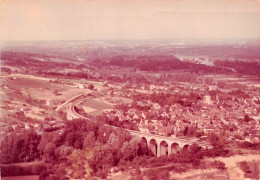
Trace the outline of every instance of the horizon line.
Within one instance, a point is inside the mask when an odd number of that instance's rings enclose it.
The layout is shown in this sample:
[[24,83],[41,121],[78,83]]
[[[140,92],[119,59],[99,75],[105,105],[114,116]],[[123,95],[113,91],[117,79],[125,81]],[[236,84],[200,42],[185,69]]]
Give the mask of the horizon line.
[[91,39],[75,39],[53,40],[46,39],[42,40],[2,40],[1,43],[6,43],[25,42],[47,42],[70,41],[230,41],[234,40],[239,41],[255,41],[260,40],[260,36],[259,38],[222,38],[224,39],[218,38],[181,38],[183,39],[177,38],[168,38],[170,39],[164,38],[128,38],[130,39],[124,38],[117,38],[119,39],[113,38],[107,38],[99,39],[95,38]]

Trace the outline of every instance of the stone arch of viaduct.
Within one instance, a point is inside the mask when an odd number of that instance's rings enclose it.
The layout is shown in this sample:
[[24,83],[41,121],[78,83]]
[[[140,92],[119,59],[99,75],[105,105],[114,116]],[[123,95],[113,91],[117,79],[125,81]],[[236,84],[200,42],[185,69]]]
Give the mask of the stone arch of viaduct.
[[143,140],[151,150],[155,156],[159,157],[160,156],[166,155],[175,154],[181,151],[186,151],[193,142],[185,142],[182,140],[177,139],[179,138],[167,137],[156,135],[145,133],[134,132],[130,131],[131,134],[137,136]]
[[150,148],[154,155],[158,157],[160,156],[174,154],[175,154],[182,150],[180,149],[184,149],[186,150],[189,146],[189,144],[184,144],[180,142],[172,141],[168,141],[164,139],[160,138],[155,138],[151,137],[151,138],[146,137],[142,137],[142,140],[146,142],[147,146]]

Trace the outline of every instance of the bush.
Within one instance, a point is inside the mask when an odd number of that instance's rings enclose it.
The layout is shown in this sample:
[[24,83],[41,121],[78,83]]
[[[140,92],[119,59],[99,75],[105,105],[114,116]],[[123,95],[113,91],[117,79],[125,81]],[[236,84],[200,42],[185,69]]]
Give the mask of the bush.
[[215,161],[211,163],[211,166],[218,169],[222,170],[226,169],[225,164],[224,162],[217,160],[215,160]]
[[168,170],[163,168],[158,168],[160,169],[150,169],[145,171],[144,174],[149,180],[168,180],[170,179],[170,175]]
[[240,161],[240,166],[242,170],[246,173],[251,173],[250,167],[246,161],[242,161],[241,163]]
[[94,89],[94,85],[92,84],[91,83],[88,87],[88,89],[93,90]]
[[241,142],[243,143],[239,143],[238,146],[242,148],[256,150],[260,150],[260,143],[256,143],[246,142]]
[[229,150],[222,148],[214,148],[214,147],[210,149],[206,149],[202,151],[203,155],[203,156],[212,157],[217,157],[219,156],[226,157],[232,154],[231,153]]
[[192,166],[194,167],[198,167],[200,164],[200,160],[198,159],[193,159]]

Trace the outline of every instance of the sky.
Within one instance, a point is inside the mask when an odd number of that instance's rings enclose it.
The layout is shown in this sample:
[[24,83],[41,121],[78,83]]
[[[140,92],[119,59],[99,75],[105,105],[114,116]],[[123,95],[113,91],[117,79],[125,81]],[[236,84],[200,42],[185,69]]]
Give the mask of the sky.
[[0,40],[4,41],[59,40],[119,39],[253,39],[260,38],[260,0],[0,0]]

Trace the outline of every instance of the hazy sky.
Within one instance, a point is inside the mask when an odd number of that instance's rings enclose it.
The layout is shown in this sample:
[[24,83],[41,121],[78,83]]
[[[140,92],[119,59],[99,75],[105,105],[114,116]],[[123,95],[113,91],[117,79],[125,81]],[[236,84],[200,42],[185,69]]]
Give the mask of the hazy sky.
[[200,39],[215,38],[219,39],[232,38],[260,38],[260,0],[2,0],[0,10],[0,40],[68,40],[101,39]]

